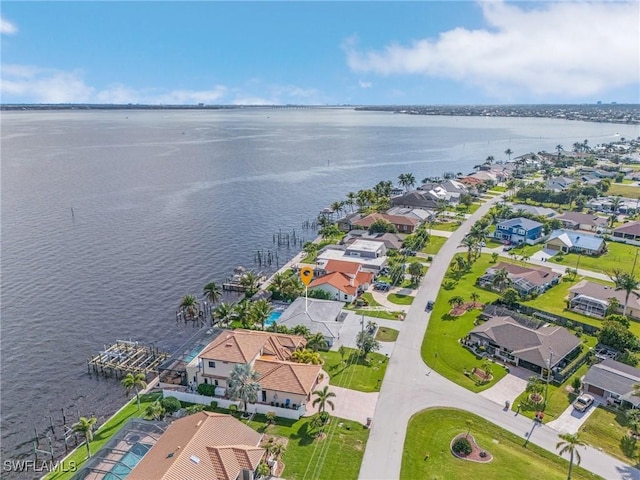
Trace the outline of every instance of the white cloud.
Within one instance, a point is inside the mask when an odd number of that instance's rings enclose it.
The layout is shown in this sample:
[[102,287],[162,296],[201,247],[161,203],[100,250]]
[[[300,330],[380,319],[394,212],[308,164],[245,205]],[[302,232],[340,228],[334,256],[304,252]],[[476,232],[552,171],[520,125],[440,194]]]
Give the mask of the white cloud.
[[490,28],[477,30],[458,28],[441,33],[436,39],[420,39],[407,46],[393,43],[380,50],[365,51],[359,48],[357,37],[347,38],[343,44],[349,67],[356,72],[376,73],[382,75],[421,75],[450,79],[480,87],[490,94],[503,97],[529,91],[537,96],[558,95],[581,97],[596,94],[610,88],[631,85],[640,81],[640,26],[638,22],[640,7],[639,2],[569,2],[553,3],[541,2],[532,9],[492,1],[480,3],[486,22]]
[[371,88],[373,84],[372,83],[367,81],[359,80],[359,86],[364,89]]
[[0,18],[0,34],[5,35],[9,35],[14,34],[18,32],[18,28],[12,23],[5,19],[1,17]]

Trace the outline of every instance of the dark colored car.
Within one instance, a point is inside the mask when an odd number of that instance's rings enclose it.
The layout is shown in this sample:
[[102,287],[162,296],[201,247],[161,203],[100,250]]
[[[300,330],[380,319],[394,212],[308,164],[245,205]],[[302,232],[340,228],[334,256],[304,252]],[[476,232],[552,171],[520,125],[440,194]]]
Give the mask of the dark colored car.
[[433,309],[434,305],[434,301],[428,301],[426,306],[426,310],[429,311]]

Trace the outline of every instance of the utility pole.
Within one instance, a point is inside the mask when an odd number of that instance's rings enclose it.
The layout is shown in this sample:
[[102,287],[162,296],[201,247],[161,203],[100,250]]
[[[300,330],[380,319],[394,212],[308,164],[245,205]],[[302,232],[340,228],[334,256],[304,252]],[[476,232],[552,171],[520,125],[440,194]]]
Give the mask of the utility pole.
[[547,375],[545,391],[545,409],[547,404],[548,398],[548,390],[550,381],[551,373],[551,367],[552,363],[553,353],[549,347],[549,349],[550,353],[548,363]]

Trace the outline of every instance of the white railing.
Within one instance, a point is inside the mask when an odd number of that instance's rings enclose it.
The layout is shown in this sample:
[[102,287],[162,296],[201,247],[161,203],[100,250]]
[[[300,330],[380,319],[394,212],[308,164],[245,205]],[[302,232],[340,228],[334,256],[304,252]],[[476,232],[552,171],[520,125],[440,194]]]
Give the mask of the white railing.
[[[214,400],[219,407],[227,409],[234,404],[239,411],[240,407],[240,402],[218,397],[213,397],[192,393],[183,392],[171,390],[162,390],[163,398],[170,397],[174,397],[181,401],[206,405],[209,406]],[[300,418],[305,412],[305,405],[301,405],[298,409],[289,409],[258,403],[254,404],[249,404],[247,410],[252,413],[265,414],[269,412],[275,412],[276,416],[296,420]]]

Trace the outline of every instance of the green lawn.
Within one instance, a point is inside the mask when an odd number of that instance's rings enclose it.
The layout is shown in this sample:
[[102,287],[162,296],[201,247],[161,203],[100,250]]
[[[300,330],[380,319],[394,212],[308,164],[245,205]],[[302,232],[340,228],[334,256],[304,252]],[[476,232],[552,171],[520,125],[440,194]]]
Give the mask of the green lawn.
[[634,246],[620,243],[608,242],[607,244],[608,252],[598,257],[593,257],[586,255],[580,255],[573,253],[561,256],[562,261],[558,261],[558,256],[551,257],[548,261],[574,269],[578,264],[578,268],[609,274],[615,269],[621,269],[630,272],[632,269],[638,248]]
[[[423,479],[483,479],[492,478],[499,479],[538,480],[567,479],[568,461],[531,443],[524,449],[523,439],[477,416],[461,410],[443,408],[425,410],[414,415],[409,423],[404,448],[400,478],[404,480]],[[467,420],[472,420],[471,432],[479,446],[487,450],[493,457],[492,461],[487,463],[476,463],[455,458],[450,450],[450,442],[456,435],[467,432]],[[572,478],[576,480],[601,478],[574,465]]]
[[[135,397],[121,410],[115,415],[104,423],[94,434],[93,440],[90,444],[92,454],[98,451],[129,419],[134,418],[141,417],[146,407],[160,397],[160,394],[149,394],[147,395],[141,395],[141,408],[138,410]],[[75,463],[79,470],[86,461],[87,453],[85,444],[81,444],[65,461],[65,465],[69,465],[70,461]],[[45,477],[46,480],[61,480],[71,478],[75,472],[53,472]]]
[[379,328],[376,334],[376,340],[383,342],[396,342],[399,332],[398,330],[393,329],[385,327],[379,327]]
[[449,316],[450,307],[448,303],[449,299],[455,296],[462,296],[465,301],[470,301],[470,295],[473,291],[479,295],[479,302],[487,303],[496,299],[499,294],[481,289],[475,286],[475,281],[486,269],[490,264],[490,255],[484,254],[473,265],[470,271],[461,278],[454,289],[447,290],[441,287],[432,312],[426,334],[422,344],[421,355],[426,364],[436,371],[450,380],[470,390],[477,392],[489,388],[506,375],[506,370],[497,364],[493,370],[494,379],[486,385],[478,385],[465,375],[464,371],[471,371],[473,367],[480,367],[483,361],[459,344],[459,339],[464,338],[474,326],[474,322],[479,314],[479,310],[468,311],[460,317],[453,317]]
[[434,255],[438,253],[441,248],[448,239],[447,237],[437,236],[432,234],[429,238],[429,242],[427,246],[421,251],[427,254]]
[[372,392],[379,391],[388,363],[388,358],[384,355],[376,353],[370,353],[366,363],[362,358],[358,356],[358,351],[355,349],[346,348],[347,353],[343,361],[339,353],[335,351],[319,352],[324,362],[324,370],[330,375],[330,384],[349,389],[365,392]]
[[437,222],[433,223],[432,228],[432,230],[448,231],[451,232],[455,231],[459,227],[459,223],[457,221],[453,221],[451,222]]
[[632,465],[637,466],[639,450],[637,443],[624,438],[628,432],[626,416],[620,410],[610,410],[599,406],[591,415],[585,423],[580,429],[581,437],[584,441],[597,448],[601,448],[604,452]]
[[360,309],[356,309],[355,312],[358,315],[362,315],[370,317],[379,318],[390,320],[400,320],[399,316],[404,315],[404,312],[391,312],[384,310],[374,310]]
[[248,425],[258,431],[269,435],[285,437],[289,440],[282,458],[285,468],[282,476],[289,480],[316,480],[333,478],[346,480],[357,479],[365,448],[370,431],[360,423],[335,417],[331,417],[331,421],[324,431],[326,436],[318,438],[310,425],[311,417],[303,417],[297,421],[278,418],[274,425],[267,425],[266,417],[257,414]]
[[413,302],[414,298],[413,296],[393,293],[391,293],[387,295],[387,300],[392,303],[399,305],[411,305]]
[[374,298],[372,294],[368,292],[366,292],[362,294],[360,298],[367,301],[368,305],[371,307],[377,307],[381,306]]
[[640,187],[622,184],[612,183],[606,194],[614,196],[617,195],[630,198],[640,198]]
[[488,193],[502,193],[507,191],[507,188],[504,186],[495,186],[488,190]]

